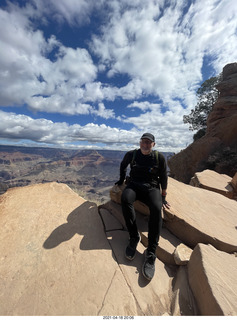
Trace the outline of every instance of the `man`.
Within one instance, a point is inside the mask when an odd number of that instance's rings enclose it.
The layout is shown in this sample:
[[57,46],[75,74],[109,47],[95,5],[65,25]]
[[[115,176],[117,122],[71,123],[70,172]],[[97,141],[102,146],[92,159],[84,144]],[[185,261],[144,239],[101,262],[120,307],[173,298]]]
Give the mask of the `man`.
[[129,243],[126,249],[125,255],[129,260],[133,260],[135,256],[137,246],[140,240],[140,235],[137,228],[136,219],[136,215],[133,204],[135,200],[139,200],[146,204],[149,207],[150,213],[148,225],[148,247],[146,251],[145,260],[142,270],[144,276],[149,280],[153,278],[155,271],[155,261],[156,257],[155,252],[158,245],[159,238],[162,225],[161,208],[164,207],[169,208],[170,206],[165,199],[167,186],[167,177],[166,162],[164,157],[162,154],[152,150],[155,145],[155,137],[150,133],[144,133],[141,138],[140,143],[140,149],[127,152],[122,161],[120,167],[120,180],[114,184],[122,185],[125,179],[127,167],[130,163],[131,168],[129,180],[126,187],[123,192],[121,198],[121,202],[123,214],[129,234]]

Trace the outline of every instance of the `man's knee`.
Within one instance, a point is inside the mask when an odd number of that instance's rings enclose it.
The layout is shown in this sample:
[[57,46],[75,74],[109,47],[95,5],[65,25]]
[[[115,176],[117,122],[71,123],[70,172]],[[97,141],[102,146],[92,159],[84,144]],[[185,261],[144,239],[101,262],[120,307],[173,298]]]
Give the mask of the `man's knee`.
[[154,203],[150,203],[149,206],[150,211],[154,212],[161,213],[162,207],[162,202],[158,201]]
[[131,204],[135,201],[136,195],[134,191],[134,190],[127,188],[125,188],[121,196],[121,203],[124,204]]
[[155,212],[161,213],[162,205],[162,199],[159,191],[155,189],[154,191],[149,194],[149,198],[148,199],[147,204],[150,210],[150,211]]

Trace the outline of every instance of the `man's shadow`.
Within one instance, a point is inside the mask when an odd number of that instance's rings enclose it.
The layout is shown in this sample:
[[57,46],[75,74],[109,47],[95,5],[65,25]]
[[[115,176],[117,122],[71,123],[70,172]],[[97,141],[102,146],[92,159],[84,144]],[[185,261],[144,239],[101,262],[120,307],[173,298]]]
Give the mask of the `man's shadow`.
[[103,226],[102,222],[98,213],[98,208],[96,204],[92,202],[86,201],[70,213],[67,218],[67,222],[57,227],[48,237],[43,244],[43,248],[48,249],[52,249],[58,246],[63,242],[69,241],[75,234],[83,235],[79,248],[82,250],[109,249],[110,247],[103,232]]
[[70,213],[67,218],[67,222],[59,226],[55,229],[52,232],[48,237],[43,244],[43,248],[48,249],[54,249],[62,243],[71,240],[75,234],[84,235],[79,245],[80,250],[97,250],[106,249],[111,251],[112,258],[120,265],[126,265],[135,268],[137,274],[138,272],[138,283],[140,287],[146,286],[149,282],[141,275],[141,269],[144,257],[142,252],[136,251],[136,256],[134,260],[130,261],[125,258],[125,249],[128,243],[128,234],[126,230],[114,230],[114,232],[107,232],[105,228],[98,212],[98,208],[96,204],[92,202],[86,201]]

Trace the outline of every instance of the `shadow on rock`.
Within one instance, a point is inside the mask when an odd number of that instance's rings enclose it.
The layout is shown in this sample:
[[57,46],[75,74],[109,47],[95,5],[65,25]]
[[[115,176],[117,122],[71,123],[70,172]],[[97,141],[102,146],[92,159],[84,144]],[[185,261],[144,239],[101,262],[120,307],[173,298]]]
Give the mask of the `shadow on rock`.
[[70,213],[67,218],[67,222],[57,227],[49,236],[45,241],[43,245],[44,249],[52,249],[56,247],[62,243],[71,239],[75,234],[84,235],[80,243],[80,249],[83,250],[108,249],[110,248],[105,235],[102,222],[98,213],[98,208],[95,203],[86,201]]

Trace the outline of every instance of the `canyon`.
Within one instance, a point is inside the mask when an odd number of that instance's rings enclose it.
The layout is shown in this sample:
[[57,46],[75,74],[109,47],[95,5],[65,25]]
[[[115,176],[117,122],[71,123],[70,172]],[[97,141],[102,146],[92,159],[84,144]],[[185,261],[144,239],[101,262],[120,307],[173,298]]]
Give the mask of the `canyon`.
[[[0,145],[0,194],[4,193],[8,188],[25,186],[33,184],[51,182],[55,181],[59,183],[65,183],[82,197],[95,202],[99,204],[109,200],[109,190],[114,183],[119,179],[119,171],[120,163],[126,151],[89,150],[75,150],[55,148],[30,147],[8,146]],[[167,158],[174,154],[170,152],[164,152],[163,155]]]

